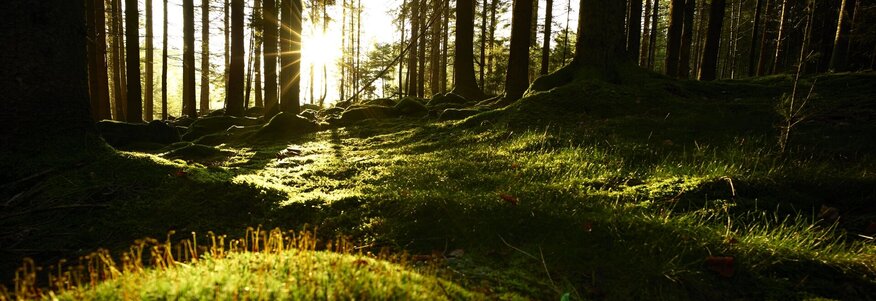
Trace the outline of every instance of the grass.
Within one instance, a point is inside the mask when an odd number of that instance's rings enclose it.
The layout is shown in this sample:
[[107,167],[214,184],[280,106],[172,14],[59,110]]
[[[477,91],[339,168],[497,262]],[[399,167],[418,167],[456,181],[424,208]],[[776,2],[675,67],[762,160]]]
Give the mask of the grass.
[[[315,288],[329,288],[331,296],[369,296],[361,292],[411,293],[400,298],[447,296],[435,286],[456,287],[449,298],[558,299],[567,293],[574,299],[865,299],[876,293],[876,245],[867,229],[876,219],[872,201],[876,194],[872,104],[876,75],[865,73],[819,77],[817,114],[793,130],[787,154],[778,153],[775,104],[790,79],[778,77],[708,83],[653,80],[635,87],[585,81],[532,95],[504,109],[490,111],[459,121],[442,122],[414,119],[373,120],[286,140],[254,144],[233,141],[220,146],[228,159],[207,162],[183,156],[173,162],[151,154],[121,153],[45,181],[43,198],[80,198],[87,193],[68,188],[93,186],[119,191],[97,215],[111,217],[99,223],[85,217],[73,220],[99,229],[88,237],[102,237],[112,229],[136,229],[113,238],[64,243],[85,248],[130,241],[140,236],[160,236],[168,230],[228,232],[252,224],[299,229],[305,224],[318,225],[323,240],[349,234],[360,250],[411,254],[413,258],[441,258],[433,272],[366,259],[380,271],[360,274],[356,256],[307,251],[271,254],[238,254],[222,259],[208,257],[196,264],[171,270],[146,271],[72,294],[158,294],[149,296],[181,296],[184,284],[205,293],[183,297],[200,298],[216,293],[211,281],[221,281],[231,296],[242,287],[256,287],[253,297],[289,289],[289,296],[324,298]],[[330,285],[290,285],[279,269],[254,269],[259,266],[294,267],[302,262],[341,262],[319,268],[311,283],[344,274]],[[825,206],[837,210],[839,219],[827,218],[818,211]],[[50,234],[25,240],[37,245],[52,241]],[[298,154],[279,159],[275,154],[289,147]],[[719,258],[733,258],[729,267],[718,262]],[[129,291],[122,283],[137,283]]]

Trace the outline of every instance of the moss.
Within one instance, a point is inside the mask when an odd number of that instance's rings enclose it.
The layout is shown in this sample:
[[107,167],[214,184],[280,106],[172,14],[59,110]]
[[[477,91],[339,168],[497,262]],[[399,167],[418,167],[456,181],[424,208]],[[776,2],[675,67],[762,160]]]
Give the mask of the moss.
[[481,110],[471,109],[454,109],[450,108],[452,109],[447,109],[442,111],[439,117],[439,120],[455,120],[464,119],[482,112]]
[[315,132],[318,128],[318,125],[303,117],[293,114],[285,112],[281,112],[273,117],[269,122],[255,132],[250,139],[255,140],[287,139],[293,137],[299,136],[303,134]]
[[223,150],[210,146],[201,144],[190,144],[166,152],[161,154],[162,157],[173,159],[182,159],[188,161],[204,162],[219,161],[223,160],[235,153]]
[[398,113],[394,107],[376,106],[361,106],[357,107],[352,107],[344,111],[339,119],[336,120],[335,123],[342,124],[349,124],[368,119],[376,119],[397,117]]
[[422,116],[428,113],[428,108],[419,101],[415,99],[411,98],[403,98],[396,104],[395,104],[394,108],[399,114],[409,116]]

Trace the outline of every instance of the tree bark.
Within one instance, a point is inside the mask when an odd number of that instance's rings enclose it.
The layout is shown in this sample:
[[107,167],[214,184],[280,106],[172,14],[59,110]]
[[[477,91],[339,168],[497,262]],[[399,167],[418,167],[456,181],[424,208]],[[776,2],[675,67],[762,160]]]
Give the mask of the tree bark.
[[300,64],[301,36],[302,22],[301,18],[302,14],[302,5],[301,0],[283,0],[281,6],[281,43],[280,47],[281,51],[280,62],[281,60],[280,80],[281,84],[280,101],[280,111],[289,113],[296,114],[300,111],[300,105],[299,101],[300,93]]
[[712,0],[708,24],[708,28],[704,48],[702,60],[699,70],[698,80],[714,80],[716,77],[718,53],[725,11],[726,4],[726,0]]
[[530,31],[532,27],[530,23],[532,19],[533,12],[532,1],[528,0],[515,0],[513,4],[512,23],[509,60],[505,83],[505,92],[504,99],[507,101],[513,101],[522,97],[529,85],[528,70],[529,72],[529,49],[531,41]]
[[262,89],[261,61],[262,53],[262,40],[264,39],[263,28],[263,15],[261,6],[262,4],[262,0],[255,0],[254,17],[253,22],[256,32],[261,33],[256,36],[256,45],[254,51],[255,62],[254,64],[255,82],[254,84],[255,100],[254,106],[264,108],[264,103]]
[[660,0],[654,0],[652,18],[652,22],[649,45],[648,61],[647,66],[648,69],[653,70],[655,65],[657,44],[657,35],[659,12],[659,6]]
[[230,67],[228,81],[227,103],[225,115],[232,116],[243,116],[244,106],[244,67],[245,61],[244,38],[244,7],[243,0],[231,0],[230,14],[231,30],[230,36],[231,42]]
[[782,71],[781,60],[783,57],[783,51],[786,27],[786,21],[788,9],[788,0],[783,0],[782,2],[779,23],[776,40],[775,54],[773,59],[772,66],[773,73],[778,73]]
[[685,4],[684,23],[681,40],[678,73],[678,78],[687,78],[690,76],[691,48],[692,44],[695,6],[696,6],[696,0],[687,0]]
[[443,6],[442,47],[442,51],[440,67],[440,77],[441,93],[443,94],[448,92],[448,82],[447,77],[448,61],[449,53],[448,55],[449,41],[449,16],[450,12],[449,5],[450,0],[440,0],[443,2]]
[[[418,36],[419,40],[418,51],[418,60],[417,93],[417,97],[423,98],[425,95],[425,88],[426,62],[426,54],[427,42],[426,44],[427,35],[424,35],[427,24],[424,22],[420,22],[418,28]],[[426,2],[423,2],[419,8],[418,17],[419,21],[423,21],[428,20],[426,11],[428,7]]]
[[417,96],[418,76],[418,64],[417,60],[418,56],[419,26],[419,4],[420,0],[411,0],[409,15],[411,22],[411,39],[412,47],[410,47],[408,55],[408,64],[407,68],[408,72],[407,74],[408,78],[406,94],[410,96]]
[[645,0],[644,17],[644,26],[642,31],[643,33],[639,58],[638,62],[640,67],[646,68],[648,64],[650,48],[651,24],[651,0]]
[[123,63],[121,53],[122,48],[120,34],[118,12],[119,0],[110,0],[110,8],[108,13],[110,17],[110,33],[111,37],[109,46],[111,51],[110,56],[112,68],[113,97],[112,102],[112,114],[114,120],[124,121],[126,116],[124,112],[125,104],[125,99],[123,91],[123,83],[125,79],[122,76]]
[[183,51],[183,76],[182,115],[186,115],[193,118],[197,116],[197,108],[195,98],[195,78],[194,23],[194,9],[193,0],[183,0],[183,15],[184,35],[183,40],[184,44]]
[[549,72],[550,50],[550,46],[551,42],[550,38],[552,34],[551,30],[553,19],[552,21],[553,4],[553,0],[546,0],[545,13],[544,37],[543,41],[541,59],[541,66],[540,75],[545,75]]
[[142,111],[142,97],[140,73],[140,58],[139,35],[139,23],[138,0],[126,0],[126,7],[125,11],[126,23],[126,32],[127,46],[126,50],[127,68],[127,102],[126,121],[131,122],[143,122]]
[[481,38],[479,50],[480,50],[479,69],[479,74],[478,82],[480,87],[485,87],[486,61],[487,30],[487,5],[486,0],[483,0],[481,4],[482,4],[481,22],[481,27],[480,38]]
[[627,44],[627,53],[633,61],[639,61],[639,53],[641,42],[641,34],[642,26],[641,22],[642,16],[642,0],[630,0],[629,2],[630,8],[629,6],[628,28],[626,46]]
[[[0,111],[0,119],[5,123],[0,129],[0,158],[46,157],[56,164],[60,160],[70,160],[70,153],[92,148],[99,143],[94,133],[93,122],[89,112],[88,73],[85,32],[86,20],[85,7],[81,1],[57,0],[32,1],[26,0],[0,0],[0,54],[0,92],[4,109]],[[12,160],[0,160],[0,166],[9,177],[19,177],[15,173],[23,162]],[[42,161],[24,162],[29,166],[39,165]]]
[[147,122],[153,120],[154,112],[154,50],[153,37],[154,33],[153,29],[152,0],[145,0],[146,30],[145,43],[146,50],[145,71],[146,75],[144,80],[145,84],[144,111],[144,118]]
[[452,92],[470,100],[480,100],[485,96],[478,86],[475,78],[474,69],[473,51],[474,19],[474,4],[473,0],[458,0],[456,12],[456,28],[454,54],[454,82],[455,86]]
[[835,38],[834,40],[833,49],[830,59],[829,72],[836,72],[847,71],[849,44],[849,34],[851,27],[850,17],[852,8],[856,5],[853,0],[849,4],[849,0],[842,0],[838,14]]
[[[768,24],[765,19],[764,21],[760,44],[759,56],[758,61],[756,74],[759,76],[763,76],[768,72],[766,67],[767,53],[767,49],[766,44],[768,37]],[[766,0],[764,16],[770,16],[771,6],[771,0]]]
[[683,26],[685,12],[685,0],[670,0],[670,11],[669,26],[667,31],[666,44],[665,73],[671,77],[679,77],[680,75],[679,68]]
[[86,0],[85,3],[88,41],[87,42],[88,76],[91,113],[93,120],[97,121],[110,118],[109,103],[109,94],[107,80],[107,69],[105,55],[106,49],[104,12],[104,8],[103,0]]
[[167,120],[168,118],[167,87],[168,43],[168,0],[163,0],[163,28],[162,49],[162,53],[161,96],[161,120]]
[[120,81],[120,90],[121,96],[118,100],[119,107],[121,108],[120,120],[126,121],[127,117],[127,77],[126,73],[127,65],[126,59],[125,36],[124,25],[125,21],[122,15],[122,5],[121,1],[118,1],[115,12],[116,25],[117,27],[116,34],[118,46]]
[[264,63],[264,95],[265,117],[269,118],[274,116],[279,111],[278,100],[277,65],[278,21],[277,14],[277,8],[275,0],[263,0],[263,19],[264,41],[263,45]]
[[748,75],[752,76],[756,75],[756,52],[758,48],[758,41],[757,37],[760,29],[761,21],[761,13],[763,5],[764,0],[756,0],[755,9],[753,19],[753,27],[750,40],[749,51],[749,66]]
[[209,113],[210,91],[210,61],[209,38],[209,0],[201,0],[202,12],[201,11],[202,17],[201,19],[202,23],[201,71],[200,108],[201,115]]
[[[431,30],[430,63],[430,71],[431,69],[429,88],[430,86],[430,96],[441,93],[440,84],[440,68],[441,42],[442,22],[433,22],[431,26]],[[436,0],[432,2],[432,13],[435,17],[432,18],[439,18],[443,21],[443,6],[441,2]]]

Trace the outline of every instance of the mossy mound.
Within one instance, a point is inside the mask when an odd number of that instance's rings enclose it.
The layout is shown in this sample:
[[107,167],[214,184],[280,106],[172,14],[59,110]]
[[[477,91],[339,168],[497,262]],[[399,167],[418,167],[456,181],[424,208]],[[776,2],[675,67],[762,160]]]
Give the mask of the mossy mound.
[[252,117],[256,118],[264,115],[265,108],[256,106],[255,107],[251,107],[247,108],[244,112],[244,116],[248,117]]
[[303,117],[293,114],[285,112],[281,112],[273,117],[269,122],[255,132],[251,137],[256,140],[273,139],[280,139],[293,137],[314,132],[318,130],[318,125]]
[[218,109],[212,111],[205,115],[208,117],[224,116],[226,111],[224,110],[226,109]]
[[125,148],[135,144],[168,144],[180,141],[180,137],[176,128],[162,121],[152,121],[148,123],[130,123],[107,120],[97,122],[97,128],[106,142],[112,146],[119,148]]
[[461,96],[457,94],[453,93],[447,93],[445,94],[436,94],[427,104],[427,106],[432,107],[437,106],[443,104],[464,104],[468,102],[468,100]]
[[307,119],[313,122],[317,122],[319,117],[319,111],[311,109],[306,109],[302,111],[298,114],[298,115]]
[[400,100],[394,107],[397,112],[402,115],[413,116],[420,116],[428,114],[429,109],[418,100],[410,97],[407,97]]
[[394,107],[378,106],[355,106],[343,112],[339,119],[336,120],[335,123],[342,124],[348,124],[368,119],[380,119],[397,117],[398,114]]
[[395,106],[397,102],[391,99],[387,98],[377,98],[379,99],[375,99],[369,100],[364,102],[365,105],[389,106]]
[[458,120],[467,118],[473,116],[482,112],[481,110],[471,109],[447,109],[442,111],[439,116],[439,120],[445,121],[448,120]]
[[203,162],[221,161],[234,154],[233,152],[219,149],[211,146],[200,144],[196,144],[192,143],[169,151],[160,155],[163,157],[171,159],[180,159],[188,161]]
[[188,131],[183,135],[182,139],[188,141],[192,141],[206,135],[224,131],[233,126],[251,126],[261,123],[260,119],[242,117],[224,116],[216,116],[214,117],[207,117],[198,119],[190,125]]
[[197,300],[201,299],[256,300],[480,300],[486,298],[482,295],[467,291],[458,285],[435,277],[421,274],[407,267],[366,257],[328,252],[290,250],[277,254],[253,253],[234,253],[223,259],[204,258],[193,265],[182,265],[162,270],[151,270],[138,274],[127,274],[116,280],[103,283],[95,287],[69,291],[59,296],[58,300],[80,300],[115,299],[121,296],[141,296],[150,299]]

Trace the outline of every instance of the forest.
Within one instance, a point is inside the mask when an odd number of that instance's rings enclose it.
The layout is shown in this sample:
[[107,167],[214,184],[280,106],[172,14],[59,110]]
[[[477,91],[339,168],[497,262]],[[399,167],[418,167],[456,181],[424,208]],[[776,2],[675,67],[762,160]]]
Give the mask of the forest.
[[0,231],[0,300],[860,300],[876,297],[876,2],[864,0],[0,0]]

